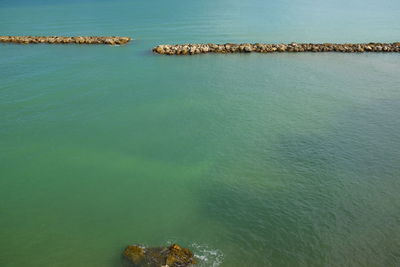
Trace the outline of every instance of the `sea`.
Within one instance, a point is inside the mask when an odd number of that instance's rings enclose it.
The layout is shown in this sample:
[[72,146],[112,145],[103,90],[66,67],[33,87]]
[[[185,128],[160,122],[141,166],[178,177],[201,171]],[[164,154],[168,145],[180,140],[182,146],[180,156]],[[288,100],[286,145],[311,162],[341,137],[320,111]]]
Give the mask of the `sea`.
[[328,266],[400,266],[400,54],[392,53],[341,54],[337,53],[213,54],[186,56],[170,56],[154,54],[151,48],[160,44],[209,43],[321,43],[400,42],[400,2],[396,0],[201,0],[197,1],[123,0],[0,0],[0,35],[125,36],[134,38],[129,44],[120,46],[98,45],[0,44],[0,267],[36,266],[72,267],[122,267],[121,253],[127,245],[140,244],[151,248],[176,243],[193,251],[199,267]]

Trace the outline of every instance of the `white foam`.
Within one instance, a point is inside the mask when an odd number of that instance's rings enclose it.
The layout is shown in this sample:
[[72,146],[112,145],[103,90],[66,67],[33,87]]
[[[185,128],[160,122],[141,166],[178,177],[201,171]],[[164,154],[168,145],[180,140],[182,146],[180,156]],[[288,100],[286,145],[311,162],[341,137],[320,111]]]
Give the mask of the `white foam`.
[[194,242],[191,246],[194,252],[196,258],[198,262],[197,266],[202,267],[216,267],[220,266],[223,261],[224,255],[223,257],[223,253],[220,250],[214,249],[209,248],[207,245],[203,245],[195,243]]

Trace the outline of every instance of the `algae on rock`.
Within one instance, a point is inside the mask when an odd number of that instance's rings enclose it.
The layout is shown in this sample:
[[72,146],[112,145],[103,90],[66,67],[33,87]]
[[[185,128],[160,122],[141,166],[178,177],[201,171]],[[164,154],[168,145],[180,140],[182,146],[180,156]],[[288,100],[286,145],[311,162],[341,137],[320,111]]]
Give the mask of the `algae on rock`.
[[187,248],[183,248],[176,244],[174,244],[168,247],[150,248],[146,248],[142,246],[135,245],[131,245],[126,248],[123,253],[124,258],[125,262],[128,266],[141,267],[185,267],[190,266],[197,263],[194,258],[194,254]]

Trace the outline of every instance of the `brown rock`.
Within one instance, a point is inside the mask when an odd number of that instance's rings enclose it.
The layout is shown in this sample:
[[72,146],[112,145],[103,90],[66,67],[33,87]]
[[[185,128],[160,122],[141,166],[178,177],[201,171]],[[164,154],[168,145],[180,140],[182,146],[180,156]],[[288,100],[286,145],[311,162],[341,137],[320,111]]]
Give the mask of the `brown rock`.
[[162,46],[157,46],[155,50],[157,53],[162,54],[164,53],[164,50]]
[[125,257],[133,263],[135,264],[139,264],[143,261],[145,256],[145,249],[139,246],[129,246],[124,250],[123,254]]
[[244,45],[244,52],[249,53],[253,51],[252,47],[250,45],[246,45],[245,47]]
[[166,259],[166,265],[170,266],[171,267],[176,267],[189,266],[196,263],[194,259],[194,255],[193,254],[190,250],[186,248],[181,248],[178,244],[174,244],[169,247],[169,251],[168,255]]
[[129,246],[124,250],[123,254],[123,258],[130,264],[129,266],[142,267],[158,267],[162,266],[175,267],[188,267],[194,264],[196,264],[193,253],[187,248],[183,248],[176,244],[167,247],[145,248],[141,246]]

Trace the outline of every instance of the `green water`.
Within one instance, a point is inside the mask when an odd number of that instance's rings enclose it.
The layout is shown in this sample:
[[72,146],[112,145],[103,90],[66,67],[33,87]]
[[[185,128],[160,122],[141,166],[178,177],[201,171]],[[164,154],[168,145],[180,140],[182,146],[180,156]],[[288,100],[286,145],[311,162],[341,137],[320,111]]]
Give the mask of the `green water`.
[[395,1],[344,1],[320,3],[316,1],[200,1],[196,2],[126,1],[0,1],[0,34],[119,35],[130,36],[136,39],[127,46],[27,45],[0,44],[0,266],[121,266],[120,254],[126,245],[138,243],[153,247],[176,242],[193,250],[203,266],[400,266],[400,54],[250,54],[173,57],[153,55],[150,48],[160,43],[254,41],[266,42],[315,41],[397,41],[400,35],[400,5]]

